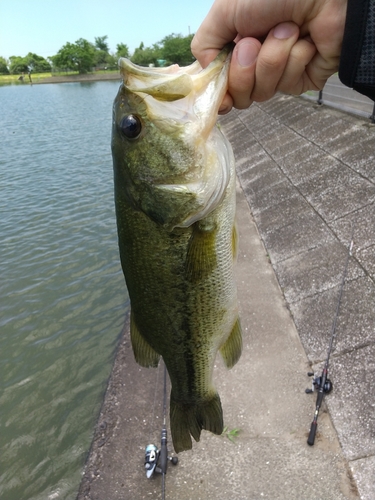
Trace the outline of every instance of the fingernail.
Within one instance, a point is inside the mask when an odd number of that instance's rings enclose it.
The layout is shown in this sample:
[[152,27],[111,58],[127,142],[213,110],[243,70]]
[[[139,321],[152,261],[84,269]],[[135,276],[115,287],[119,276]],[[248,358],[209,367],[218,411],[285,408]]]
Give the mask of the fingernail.
[[296,28],[294,24],[288,23],[282,23],[275,27],[274,30],[273,34],[275,38],[280,39],[285,39],[289,38],[295,34]]
[[257,58],[259,51],[259,47],[253,43],[249,42],[244,43],[239,45],[237,49],[237,60],[240,66],[244,67],[248,67],[254,64]]

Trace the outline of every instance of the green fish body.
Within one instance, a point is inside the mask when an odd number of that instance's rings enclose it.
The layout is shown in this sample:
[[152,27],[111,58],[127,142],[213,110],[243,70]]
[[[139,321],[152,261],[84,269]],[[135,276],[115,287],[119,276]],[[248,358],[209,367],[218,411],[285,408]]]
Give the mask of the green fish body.
[[212,373],[216,354],[219,349],[227,366],[232,367],[240,357],[242,343],[233,266],[237,244],[235,217],[235,178],[234,159],[230,144],[215,125],[217,112],[227,87],[227,76],[231,51],[226,47],[204,71],[197,62],[186,68],[141,68],[124,59],[119,59],[124,82],[114,102],[112,140],[116,214],[121,262],[131,302],[131,341],[136,361],[142,366],[157,367],[161,355],[165,362],[171,382],[170,425],[175,452],[192,449],[191,435],[198,442],[202,428],[221,435],[223,428],[223,414],[219,396],[212,383]]

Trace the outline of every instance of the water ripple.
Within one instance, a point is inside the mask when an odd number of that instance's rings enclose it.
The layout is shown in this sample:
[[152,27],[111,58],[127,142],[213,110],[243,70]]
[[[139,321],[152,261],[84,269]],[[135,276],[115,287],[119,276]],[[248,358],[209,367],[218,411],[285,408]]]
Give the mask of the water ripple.
[[113,197],[112,167],[110,149],[111,108],[118,84],[111,82],[102,82],[86,85],[76,84],[0,87],[0,110],[3,126],[0,130],[0,185],[2,195],[0,201],[0,276],[0,328],[0,412],[0,497],[9,500],[39,500],[49,498],[75,498],[84,457],[89,447],[94,421],[110,370],[114,350],[128,303],[128,298],[119,264]]

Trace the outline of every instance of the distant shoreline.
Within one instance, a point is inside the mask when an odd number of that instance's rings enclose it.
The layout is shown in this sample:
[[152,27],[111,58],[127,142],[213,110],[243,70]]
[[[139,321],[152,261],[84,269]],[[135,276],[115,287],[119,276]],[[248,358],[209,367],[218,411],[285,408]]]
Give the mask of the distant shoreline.
[[107,73],[81,74],[82,75],[66,75],[54,76],[43,78],[30,82],[25,78],[25,84],[38,84],[61,83],[88,82],[116,80],[120,81],[121,77],[120,73],[114,72],[109,72]]

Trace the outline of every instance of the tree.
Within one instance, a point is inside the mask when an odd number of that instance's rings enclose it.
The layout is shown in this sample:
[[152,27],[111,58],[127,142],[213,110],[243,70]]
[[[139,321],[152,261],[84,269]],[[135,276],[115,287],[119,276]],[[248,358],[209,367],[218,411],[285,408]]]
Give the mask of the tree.
[[96,47],[95,55],[95,65],[97,69],[104,68],[104,69],[113,68],[117,68],[117,63],[115,55],[109,53],[109,49],[108,44],[106,41],[108,37],[106,35],[101,37],[95,37],[95,49]]
[[195,60],[191,52],[190,47],[191,41],[194,35],[190,35],[185,37],[179,34],[172,34],[150,47],[145,47],[142,41],[140,45],[134,52],[131,61],[138,65],[145,66],[152,64],[156,66],[176,63],[183,67],[190,64]]
[[156,66],[158,65],[157,61],[162,58],[161,55],[161,50],[158,44],[155,44],[151,47],[146,47],[145,49],[143,42],[141,42],[140,46],[135,50],[133,56],[131,57],[131,61],[136,64],[143,66],[148,66],[152,64]]
[[8,64],[7,60],[3,57],[0,56],[0,74],[9,74]]
[[108,63],[108,59],[111,57],[109,53],[102,50],[98,50],[98,48],[95,52],[95,66],[106,66]]
[[194,35],[189,35],[184,37],[180,34],[173,34],[166,36],[163,40],[158,43],[161,44],[161,48],[162,58],[166,60],[170,64],[176,63],[182,66],[190,65],[195,60],[190,48],[191,42]]
[[49,62],[44,58],[43,57],[33,53],[29,52],[25,58],[24,59],[29,69],[36,73],[40,73],[49,72],[51,71],[51,66]]
[[37,73],[50,72],[51,70],[51,64],[44,58],[34,53],[29,52],[25,57],[15,56],[10,56],[10,73],[14,74],[27,73],[28,71],[32,71]]
[[16,74],[27,73],[29,70],[27,63],[27,62],[24,57],[16,56],[10,56],[9,61],[10,59],[10,66],[9,70],[11,74]]
[[127,45],[123,43],[119,43],[116,47],[116,55],[118,58],[121,57],[129,58],[130,54],[129,53],[129,49]]
[[104,52],[109,53],[109,49],[108,44],[106,41],[108,37],[109,36],[103,36],[101,37],[95,37],[95,47],[99,50]]
[[65,69],[69,69],[77,71],[81,74],[86,73],[91,70],[95,63],[96,48],[93,45],[82,37],[73,44],[68,42],[60,49],[56,55],[51,57],[54,67]]
[[117,68],[117,60],[115,56],[111,54],[106,53],[102,51],[97,50],[95,56],[95,63],[96,69],[102,69]]

